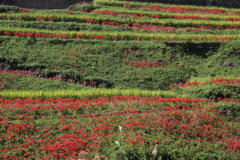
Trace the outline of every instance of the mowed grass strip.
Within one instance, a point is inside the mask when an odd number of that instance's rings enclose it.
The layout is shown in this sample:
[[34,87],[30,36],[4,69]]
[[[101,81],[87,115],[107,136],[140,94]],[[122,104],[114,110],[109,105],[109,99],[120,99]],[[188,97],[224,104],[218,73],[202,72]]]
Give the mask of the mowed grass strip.
[[123,90],[115,89],[94,89],[92,90],[83,90],[79,91],[69,90],[49,91],[4,91],[0,92],[0,98],[11,99],[24,99],[28,98],[32,99],[37,98],[41,98],[45,99],[50,98],[75,98],[77,99],[81,97],[82,98],[87,98],[89,99],[101,97],[120,96],[133,96],[150,97],[154,97],[159,96],[165,98],[174,98],[172,97],[179,98],[185,98],[186,96],[179,95],[173,92],[167,91],[158,90],[156,91],[140,90],[136,89]]

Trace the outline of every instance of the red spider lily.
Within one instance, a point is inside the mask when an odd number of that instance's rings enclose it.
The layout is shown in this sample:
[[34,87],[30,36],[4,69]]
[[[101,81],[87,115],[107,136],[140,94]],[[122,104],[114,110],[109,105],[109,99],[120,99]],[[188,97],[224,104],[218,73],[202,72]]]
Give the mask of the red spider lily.
[[131,5],[127,4],[122,5],[125,7],[123,8],[131,8]]
[[166,12],[181,13],[198,13],[213,14],[223,15],[227,15],[228,13],[222,10],[205,9],[201,8],[197,8],[196,10],[188,8],[183,7],[177,8],[179,7],[164,7],[152,6],[147,5],[139,7],[142,8],[149,8],[155,10],[163,11]]
[[166,64],[166,62],[161,62],[163,63],[157,62],[151,62],[137,61],[131,61],[125,60],[124,62],[130,65],[130,66],[135,68],[135,67],[144,69],[147,68],[152,67],[156,67],[165,66]]
[[111,15],[115,16],[122,15],[121,13],[112,11],[97,11],[93,10],[92,12],[99,14],[107,15]]
[[150,15],[150,17],[157,18],[161,18],[161,16],[159,15]]
[[173,18],[178,19],[198,19],[209,20],[211,19],[197,16],[173,16]]
[[47,20],[43,17],[36,17],[36,20],[39,21],[44,21]]
[[240,18],[228,18],[225,20],[232,21],[240,21]]
[[124,27],[124,24],[119,23],[115,22],[105,21],[101,23],[103,24],[101,25],[111,25],[120,27]]
[[5,35],[10,35],[12,34],[8,32],[4,32]]
[[78,39],[83,38],[88,36],[86,34],[82,34],[80,35],[76,34],[76,39]]
[[23,21],[25,19],[19,18],[17,18],[16,21]]
[[[47,38],[60,38],[62,39],[71,38],[73,37],[68,37],[68,34],[51,34],[35,33],[35,34],[27,32],[26,33],[18,32],[14,32],[14,36],[27,37]],[[226,41],[233,40],[236,38],[234,37],[229,37],[215,36],[208,38],[210,37],[201,36],[197,36],[199,37],[188,37],[189,40],[194,41]],[[97,40],[113,40],[122,39],[125,37],[110,37],[106,35],[98,35],[86,36],[86,34],[79,35],[77,34],[75,38],[77,39],[85,37],[86,38],[94,38]],[[165,40],[174,41],[182,41],[182,39],[181,38],[176,36],[177,37],[166,37]],[[175,28],[167,27],[168,28],[164,27],[162,28],[157,26],[157,29],[162,30],[162,29],[168,31],[166,32],[170,32]],[[142,29],[143,26],[144,27],[146,26],[137,23],[133,23],[133,28],[138,28]],[[158,37],[153,37],[149,39],[151,40],[155,40],[162,41],[163,38],[160,36]],[[143,29],[148,30],[152,30],[156,27],[154,26],[149,25],[148,27],[144,28]],[[134,37],[134,39],[139,41],[141,40],[145,40],[140,37]],[[2,33],[5,35],[8,35],[6,34]]]
[[213,83],[220,84],[240,84],[240,79],[230,79],[219,78],[215,79],[211,79],[212,84]]
[[91,19],[85,19],[85,21],[93,24],[94,23],[98,23],[98,21]]
[[171,89],[177,87],[183,88],[188,87],[201,87],[202,85],[206,85],[211,83],[216,84],[230,84],[239,85],[240,83],[240,79],[230,79],[219,78],[215,79],[211,79],[208,83],[208,81],[200,83],[201,82],[189,82],[185,83],[179,82],[181,83],[176,83],[173,85],[166,88],[167,89]]
[[83,2],[79,3],[83,5],[84,4],[90,4],[90,2],[84,1]]
[[67,13],[71,14],[75,13],[73,11],[69,10],[68,9]]
[[56,34],[55,36],[58,38],[65,39],[67,38],[68,34]]
[[91,37],[95,38],[97,40],[105,40],[110,38],[110,37],[103,35],[92,35]]
[[29,12],[29,10],[27,9],[22,9],[21,13],[22,12]]
[[47,20],[51,21],[55,20],[55,18],[49,17],[48,16]]
[[47,21],[45,20],[52,21],[56,19],[51,17],[46,18],[42,17],[36,17],[36,20],[39,21]]

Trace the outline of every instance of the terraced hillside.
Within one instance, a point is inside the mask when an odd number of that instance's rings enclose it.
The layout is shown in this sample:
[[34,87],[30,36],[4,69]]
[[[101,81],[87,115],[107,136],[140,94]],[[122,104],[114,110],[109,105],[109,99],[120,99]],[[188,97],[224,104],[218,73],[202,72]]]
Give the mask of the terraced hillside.
[[[93,4],[75,5],[71,6],[67,9],[43,10],[36,10],[22,9],[15,7],[3,7],[7,13],[1,13],[1,26],[0,26],[2,58],[1,62],[2,68],[17,69],[24,69],[34,71],[39,71],[47,77],[55,75],[58,73],[70,72],[63,74],[69,78],[74,78],[75,74],[75,81],[81,83],[85,80],[89,81],[96,80],[107,80],[108,84],[107,87],[122,88],[163,89],[174,83],[185,82],[191,77],[204,76],[220,76],[233,75],[239,71],[238,63],[239,55],[238,41],[239,37],[239,10],[233,9],[200,8],[195,6],[188,7],[157,4],[150,4],[134,2],[114,1],[100,1],[96,0]],[[224,61],[230,64],[223,66]]]
[[54,9],[48,10],[20,8],[15,6],[0,5],[0,137],[0,159],[78,159],[149,160],[202,159],[206,160],[221,159],[240,159],[240,126],[239,122],[240,86],[239,69],[240,51],[240,9],[175,5],[171,5],[156,3],[144,3],[128,1],[96,0],[92,4],[86,3],[72,5],[65,9]]

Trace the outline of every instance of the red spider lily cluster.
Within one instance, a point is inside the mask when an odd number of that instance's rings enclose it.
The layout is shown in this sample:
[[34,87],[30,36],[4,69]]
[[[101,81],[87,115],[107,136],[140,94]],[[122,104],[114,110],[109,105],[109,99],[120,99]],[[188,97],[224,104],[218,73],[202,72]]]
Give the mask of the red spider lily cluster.
[[85,34],[80,34],[82,35],[77,34],[76,37],[76,39],[84,38],[88,36]]
[[99,14],[106,15],[110,15],[114,16],[123,15],[121,13],[112,11],[107,11],[109,10],[104,11],[100,11],[92,10],[92,12]]
[[68,9],[67,13],[71,14],[75,13],[73,11],[69,10]]
[[200,82],[190,82],[184,83],[180,82],[178,83],[177,83],[171,86],[169,86],[165,89],[171,89],[177,87],[183,88],[187,87],[191,87],[189,86],[194,87],[195,87],[201,84]]
[[[139,19],[140,19],[145,17],[146,19],[146,15],[142,14],[123,14],[118,12],[110,11],[97,11],[93,10],[92,12],[94,12],[98,14],[107,15],[118,16],[123,15],[131,17],[135,17]],[[210,18],[206,18],[197,16],[171,16],[173,17],[172,18],[177,19],[196,19],[211,20]],[[149,17],[153,18],[157,18],[157,19],[161,18],[161,15],[149,15]],[[168,17],[169,18],[171,18],[172,17]]]
[[129,4],[124,4],[123,7],[125,8],[129,8],[127,9],[131,8],[131,5]]
[[[49,34],[51,35],[47,34],[38,33],[32,34],[34,33],[28,33],[16,32],[15,31],[14,36],[27,37],[45,38],[55,38],[66,39],[68,36],[68,34]],[[88,36],[91,38],[93,38],[97,40],[103,40],[114,39],[114,37],[110,37],[105,35],[91,35],[93,36]],[[76,38],[76,39],[85,38],[83,37],[88,37],[86,34],[84,34],[78,35],[77,33]],[[9,32],[4,32],[4,35],[8,35],[10,36],[13,35]]]
[[22,11],[22,13],[26,12],[30,12],[30,10],[26,9],[22,9],[21,13]]
[[201,87],[202,85],[213,84],[225,84],[240,85],[240,79],[230,79],[219,78],[215,79],[211,79],[208,83],[208,81],[200,83],[201,82],[193,82],[181,83],[183,82],[177,83],[175,84],[166,88],[167,89],[171,89],[177,87],[181,88],[192,87]]
[[98,21],[91,19],[85,19],[85,21],[93,24],[96,23],[98,23]]
[[148,32],[154,31],[155,32],[167,32],[167,33],[176,31],[176,28],[172,27],[168,27],[156,25],[143,25],[138,23],[134,23],[133,22],[132,27],[131,29],[135,30],[136,29],[140,29],[144,30]]
[[228,21],[240,21],[240,18],[227,18]]
[[0,73],[6,73],[15,74],[19,74],[28,76],[33,77],[38,73],[36,72],[35,72],[24,70],[14,70],[4,69],[0,69]]
[[[27,33],[18,32],[14,32],[14,36],[24,37],[28,37],[45,38],[57,38],[64,39],[68,38],[68,34],[51,34],[35,33],[35,34],[27,32]],[[203,36],[199,36],[197,37],[188,37],[189,41],[190,40],[196,41],[194,40],[201,41],[224,41],[233,40],[236,38],[234,37],[227,37],[217,36],[209,37]],[[76,39],[85,38],[89,38],[97,40],[116,40],[120,39],[121,40],[125,38],[123,37],[119,37],[119,38],[107,36],[108,35],[95,35],[87,36],[86,34],[82,34],[80,35],[76,34]],[[166,37],[165,40],[174,41],[180,41],[183,40],[179,37]],[[161,41],[164,39],[161,37],[152,37],[154,38],[150,38],[150,40],[155,41]],[[140,41],[144,40],[143,38],[139,37],[133,37],[134,40]],[[5,35],[11,36],[12,34],[9,32],[4,32],[4,36]]]
[[[213,104],[201,99],[189,99],[173,98],[151,97],[153,98],[130,96],[118,96],[114,97],[102,97],[95,99],[65,99],[61,98],[57,99],[31,99],[19,100],[21,99],[9,100],[0,98],[0,108],[2,114],[0,123],[3,131],[0,133],[0,137],[5,137],[2,143],[0,159],[21,159],[24,157],[28,159],[51,159],[87,158],[91,159],[97,155],[105,159],[109,156],[103,149],[114,145],[114,141],[120,145],[131,145],[131,148],[137,148],[145,146],[153,146],[160,143],[163,147],[166,145],[174,145],[181,141],[179,148],[184,147],[190,148],[196,143],[202,147],[207,148],[212,152],[217,153],[216,150],[222,150],[223,152],[238,153],[240,150],[240,137],[235,135],[239,130],[228,123],[219,114],[217,109],[215,109]],[[205,102],[206,109],[199,107]],[[116,111],[121,107],[121,111]],[[38,123],[34,123],[37,119]]]
[[[55,38],[66,39],[68,35],[69,34],[54,34],[48,35],[50,34],[35,33],[35,34],[27,32],[27,33],[18,32],[14,32],[14,36],[25,37],[29,37],[44,38]],[[11,36],[12,34],[9,32],[4,32],[5,35],[7,35]]]
[[[98,14],[106,15],[119,16],[123,15],[131,17],[135,17],[139,19],[143,18],[144,16],[145,18],[147,17],[143,14],[138,14],[140,15],[136,14],[123,14],[118,12],[110,11],[97,11],[93,10],[92,12],[94,12]],[[156,15],[151,15],[150,17],[156,18],[160,18],[162,16]]]
[[211,81],[210,82],[218,84],[236,84],[240,85],[240,79],[230,79],[218,78],[216,79],[211,79]]
[[95,39],[96,40],[103,40],[110,39],[110,37],[105,35],[92,35],[91,37]]
[[36,17],[36,20],[39,21],[47,21],[45,20],[52,21],[56,19],[51,17],[46,18],[42,17]]
[[164,7],[152,6],[146,5],[144,6],[139,7],[142,8],[149,8],[155,10],[166,12],[181,13],[197,13],[212,14],[224,15],[228,15],[228,13],[222,10],[218,10],[208,9],[198,8],[195,10],[190,8],[178,7]]
[[210,18],[206,18],[197,16],[173,16],[173,18],[178,19],[199,19],[208,20],[212,20]]
[[119,23],[115,22],[108,21],[104,21],[103,23],[102,21],[102,25],[110,25],[120,27],[124,27],[124,24]]
[[138,68],[145,69],[151,67],[161,67],[166,65],[166,62],[152,62],[138,61],[130,61],[126,60],[123,62],[129,65],[134,68]]

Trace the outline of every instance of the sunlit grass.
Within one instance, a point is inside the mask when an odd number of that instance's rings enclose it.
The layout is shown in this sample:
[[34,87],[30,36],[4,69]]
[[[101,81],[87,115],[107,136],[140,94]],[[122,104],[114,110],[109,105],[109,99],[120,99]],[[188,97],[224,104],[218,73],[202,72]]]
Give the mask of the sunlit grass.
[[159,96],[165,98],[174,98],[172,97],[179,98],[186,98],[186,95],[180,95],[175,93],[171,91],[156,90],[156,91],[143,90],[133,89],[129,90],[111,89],[94,89],[92,90],[83,90],[79,91],[69,90],[46,91],[18,91],[14,90],[8,91],[4,91],[0,92],[0,98],[11,99],[22,99],[31,98],[29,99],[38,98],[44,98],[42,99],[49,98],[81,98],[89,98],[89,99],[101,97],[118,96],[133,96],[150,97],[154,97]]

